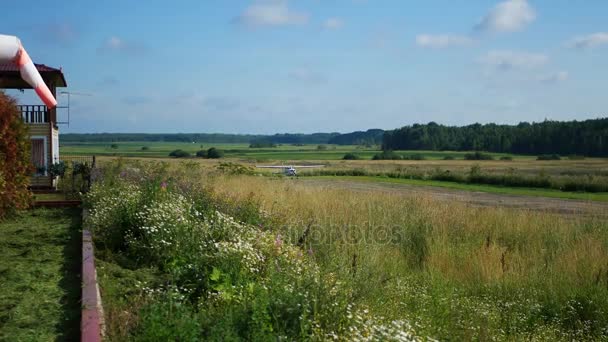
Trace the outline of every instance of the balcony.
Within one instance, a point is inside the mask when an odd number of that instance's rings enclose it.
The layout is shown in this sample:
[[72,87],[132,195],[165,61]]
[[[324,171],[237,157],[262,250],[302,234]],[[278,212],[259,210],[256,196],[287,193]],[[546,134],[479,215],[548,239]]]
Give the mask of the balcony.
[[25,123],[32,124],[36,124],[49,123],[49,119],[50,117],[48,108],[44,105],[19,105],[19,110],[20,108],[22,118]]

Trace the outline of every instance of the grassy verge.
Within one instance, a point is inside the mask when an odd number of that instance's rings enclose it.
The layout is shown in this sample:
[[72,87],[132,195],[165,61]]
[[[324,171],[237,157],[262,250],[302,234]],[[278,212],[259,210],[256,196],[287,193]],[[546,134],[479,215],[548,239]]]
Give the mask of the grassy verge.
[[424,180],[396,178],[367,176],[313,176],[308,178],[344,180],[366,182],[380,182],[396,184],[402,184],[420,186],[429,186],[468,191],[474,191],[501,194],[516,195],[570,199],[599,201],[608,202],[608,193],[588,193],[568,192],[550,189],[526,188],[515,188],[500,186],[469,184],[444,181]]
[[0,288],[0,340],[10,341],[77,340],[79,336],[80,307],[79,303],[80,293],[80,233],[80,211],[76,209],[58,209],[54,210],[39,209],[29,211],[16,218],[0,223]]

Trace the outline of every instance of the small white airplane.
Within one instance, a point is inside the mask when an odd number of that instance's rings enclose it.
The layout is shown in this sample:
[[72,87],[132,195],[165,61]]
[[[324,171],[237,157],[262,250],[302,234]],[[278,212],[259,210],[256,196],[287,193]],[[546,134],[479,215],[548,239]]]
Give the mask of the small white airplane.
[[297,176],[297,172],[296,168],[316,168],[323,167],[326,165],[303,165],[297,166],[299,165],[285,166],[281,165],[275,166],[258,166],[256,165],[257,168],[266,168],[281,169],[283,170],[283,174],[287,176]]

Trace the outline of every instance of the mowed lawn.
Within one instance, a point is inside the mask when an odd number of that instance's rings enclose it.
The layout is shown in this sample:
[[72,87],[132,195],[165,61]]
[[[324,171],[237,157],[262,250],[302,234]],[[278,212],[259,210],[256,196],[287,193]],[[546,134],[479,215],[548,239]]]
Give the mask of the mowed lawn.
[[81,258],[80,245],[80,211],[76,209],[38,209],[25,212],[17,217],[0,223],[0,341],[77,341],[79,337],[80,305],[80,264]]

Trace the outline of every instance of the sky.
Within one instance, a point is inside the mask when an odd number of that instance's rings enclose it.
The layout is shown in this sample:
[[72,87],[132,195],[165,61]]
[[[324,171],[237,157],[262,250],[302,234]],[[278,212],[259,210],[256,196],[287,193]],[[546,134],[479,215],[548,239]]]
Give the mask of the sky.
[[[65,90],[89,95],[72,95],[70,125],[61,125],[61,132],[145,132],[149,133],[202,132],[273,134],[278,133],[347,132],[372,128],[392,129],[415,123],[435,122],[450,125],[494,122],[512,124],[522,121],[581,120],[608,115],[608,1],[602,0],[469,0],[465,1],[347,0],[295,0],[43,1],[3,1],[0,16],[0,33],[18,36],[34,61],[63,69],[69,86]],[[10,91],[23,104],[40,104],[33,91]],[[60,121],[67,120],[66,109],[59,110]],[[59,95],[60,105],[67,105],[67,96]]]

